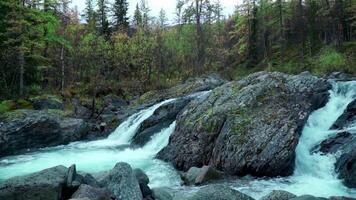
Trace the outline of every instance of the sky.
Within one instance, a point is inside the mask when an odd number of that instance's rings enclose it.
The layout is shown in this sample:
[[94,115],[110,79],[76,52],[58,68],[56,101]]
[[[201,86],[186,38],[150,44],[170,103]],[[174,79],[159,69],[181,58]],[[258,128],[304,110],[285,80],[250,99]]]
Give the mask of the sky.
[[[168,18],[171,23],[175,19],[175,14],[176,0],[147,0],[147,2],[151,10],[149,15],[157,17],[160,10],[163,9],[165,10]],[[221,3],[224,9],[224,14],[227,16],[233,14],[235,7],[241,0],[220,0]],[[82,13],[85,7],[85,1],[87,0],[72,0],[72,6],[78,6],[78,10]],[[140,0],[128,0],[129,6],[129,12],[130,18],[132,17],[135,9],[136,5]],[[110,4],[111,3],[115,0],[109,0]]]

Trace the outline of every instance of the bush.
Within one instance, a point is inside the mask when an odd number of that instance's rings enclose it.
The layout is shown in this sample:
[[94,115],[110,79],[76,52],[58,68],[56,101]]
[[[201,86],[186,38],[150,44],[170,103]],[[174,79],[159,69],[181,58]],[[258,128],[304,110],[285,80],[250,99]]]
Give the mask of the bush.
[[16,105],[13,101],[9,100],[4,100],[6,101],[2,101],[0,104],[0,114],[2,114],[10,111],[14,109],[15,109]]
[[343,71],[347,70],[347,60],[345,56],[341,53],[336,52],[334,49],[330,48],[326,48],[322,50],[318,60],[319,69],[321,73],[329,73],[335,71]]
[[34,84],[30,86],[28,90],[29,94],[32,95],[39,95],[41,92],[41,86],[39,85]]
[[15,102],[17,103],[17,108],[20,109],[33,109],[33,108],[32,104],[28,101],[23,99],[19,99]]

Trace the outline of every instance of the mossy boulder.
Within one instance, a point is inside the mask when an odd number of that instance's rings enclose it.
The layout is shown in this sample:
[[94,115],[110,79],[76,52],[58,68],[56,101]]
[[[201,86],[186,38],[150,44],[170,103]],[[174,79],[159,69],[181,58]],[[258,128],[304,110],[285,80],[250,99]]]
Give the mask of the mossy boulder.
[[64,109],[64,105],[62,100],[60,97],[53,95],[41,95],[43,96],[38,96],[30,99],[31,103],[32,102],[34,109],[39,110],[51,109],[62,110]]
[[140,97],[132,102],[131,103],[130,105],[133,106],[144,105],[142,104],[151,105],[157,103],[165,99],[181,97],[197,92],[211,90],[225,83],[226,82],[217,75],[211,75],[209,76],[204,76],[195,78],[191,78],[182,83],[168,89],[161,90],[155,91],[150,91],[144,94]]
[[15,110],[4,114],[0,119],[0,156],[15,154],[34,149],[65,144],[84,138],[88,131],[88,125],[84,120],[80,119],[70,118],[62,116],[55,112],[40,111],[34,110]]
[[192,167],[201,167],[205,165],[210,165],[229,174],[242,176],[248,174],[256,176],[287,176],[292,174],[295,161],[295,149],[303,127],[310,113],[324,104],[328,98],[328,91],[331,87],[327,80],[318,78],[308,73],[293,76],[280,73],[259,72],[251,75],[241,80],[230,82],[216,88],[208,96],[190,102],[180,113],[177,118],[177,126],[170,138],[169,144],[158,154],[158,158],[172,162],[175,167],[185,171]]

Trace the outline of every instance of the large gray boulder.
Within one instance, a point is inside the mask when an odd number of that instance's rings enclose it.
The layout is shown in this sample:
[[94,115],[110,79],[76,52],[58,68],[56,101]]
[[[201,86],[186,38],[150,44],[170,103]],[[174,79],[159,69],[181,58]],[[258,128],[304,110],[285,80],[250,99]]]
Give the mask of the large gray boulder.
[[344,112],[337,120],[334,124],[333,123],[332,129],[340,129],[349,127],[351,124],[356,123],[356,98],[354,101],[349,104]]
[[265,196],[260,199],[261,200],[289,200],[293,198],[297,197],[297,196],[289,192],[280,190],[273,190],[272,192]]
[[88,198],[90,200],[112,200],[113,198],[113,196],[111,192],[106,189],[102,188],[97,188],[84,184],[82,184],[78,189],[72,196],[71,198],[74,199]]
[[165,99],[183,97],[193,93],[210,90],[215,88],[225,83],[225,81],[219,75],[213,74],[215,75],[197,77],[195,78],[190,78],[180,84],[170,88],[161,90],[153,91],[148,92],[144,94],[130,104],[131,106],[146,105],[151,105],[159,102]]
[[253,198],[236,190],[230,188],[230,187],[219,185],[210,185],[200,189],[192,194],[188,194],[184,193],[175,195],[172,200],[253,200]]
[[0,156],[15,154],[34,149],[65,144],[82,139],[88,133],[88,125],[84,120],[64,117],[57,113],[33,110],[18,110],[6,114],[0,118]]
[[64,110],[64,106],[63,102],[59,97],[51,95],[46,95],[48,96],[41,96],[34,98],[30,99],[31,103],[32,102],[34,109],[39,110],[51,109]]
[[182,179],[185,185],[198,185],[207,183],[207,182],[219,179],[223,177],[223,173],[217,170],[210,166],[204,166],[201,168],[193,167],[191,168],[186,172],[181,175]]
[[144,172],[143,170],[139,169],[134,169],[133,172],[135,176],[138,181],[143,198],[147,198],[151,196],[152,196],[152,192],[149,186],[148,187],[149,182],[149,178],[148,177]]
[[311,112],[325,105],[329,96],[328,91],[331,87],[327,80],[315,77],[309,73],[303,73],[299,75],[288,75],[281,73],[258,72],[241,80],[228,83],[214,89],[207,97],[194,100],[188,104],[178,116],[176,129],[170,138],[169,144],[159,153],[157,157],[166,161],[172,162],[175,167],[185,171],[194,166],[199,167],[206,165],[210,165],[229,174],[240,175],[251,174],[255,176],[287,176],[293,173],[295,161],[295,150],[303,127]]
[[173,196],[171,191],[167,188],[153,188],[152,191],[152,195],[155,200],[173,200]]
[[59,166],[47,169],[35,173],[25,176],[11,178],[0,184],[0,199],[13,200],[61,200],[68,194],[63,194],[64,189],[66,184],[68,169],[63,166]]
[[122,163],[117,163],[114,168],[107,173],[100,182],[100,184],[104,187],[105,187],[112,192],[113,192],[114,196],[119,199],[132,200],[138,200],[143,199],[142,193],[141,192],[139,183],[130,165],[126,163],[120,162]]

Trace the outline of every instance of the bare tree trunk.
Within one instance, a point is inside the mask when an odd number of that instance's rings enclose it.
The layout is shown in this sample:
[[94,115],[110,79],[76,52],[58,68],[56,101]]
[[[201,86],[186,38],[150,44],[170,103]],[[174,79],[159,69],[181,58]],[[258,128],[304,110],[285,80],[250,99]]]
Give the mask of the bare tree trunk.
[[25,69],[24,68],[25,64],[24,55],[23,51],[20,49],[18,53],[18,60],[20,68],[19,86],[19,92],[20,96],[23,96],[24,94],[24,73]]
[[284,59],[284,35],[283,18],[282,1],[283,0],[278,0],[279,14],[280,31],[280,39],[279,37],[280,43],[280,57],[282,63]]
[[197,36],[196,34],[197,44],[197,68],[198,72],[201,72],[204,64],[204,48],[203,43],[204,41],[203,36],[203,32],[201,23],[202,5],[202,0],[197,0],[195,1],[196,5],[195,4],[196,8],[196,28]]
[[64,94],[65,82],[65,69],[64,54],[64,45],[62,45],[61,50],[60,58],[61,62],[61,91],[62,95]]

